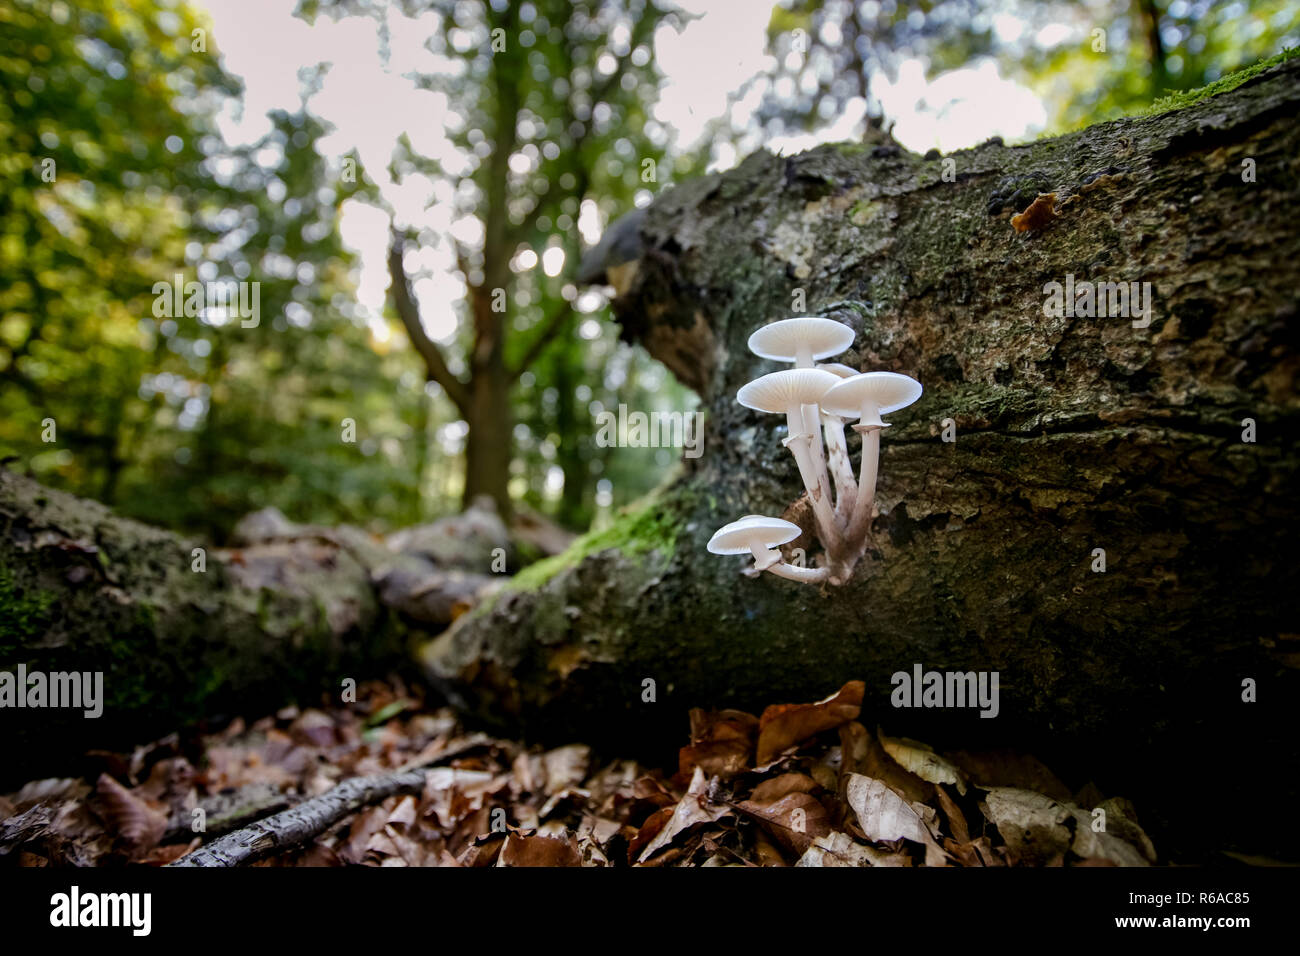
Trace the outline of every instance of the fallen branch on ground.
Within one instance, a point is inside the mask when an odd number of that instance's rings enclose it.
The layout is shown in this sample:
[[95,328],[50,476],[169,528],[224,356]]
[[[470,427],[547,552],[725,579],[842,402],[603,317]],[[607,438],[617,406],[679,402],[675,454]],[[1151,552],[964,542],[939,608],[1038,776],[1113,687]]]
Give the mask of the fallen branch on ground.
[[360,808],[394,795],[421,791],[425,781],[425,769],[415,768],[379,775],[349,779],[319,796],[220,838],[169,864],[178,867],[233,867],[249,863],[274,850],[302,844]]
[[167,865],[181,867],[233,867],[249,863],[275,850],[299,845],[327,830],[346,816],[361,808],[398,794],[420,792],[425,782],[425,771],[455,758],[490,741],[484,734],[473,734],[464,738],[456,745],[426,760],[410,764],[389,773],[348,779],[325,793],[224,836]]

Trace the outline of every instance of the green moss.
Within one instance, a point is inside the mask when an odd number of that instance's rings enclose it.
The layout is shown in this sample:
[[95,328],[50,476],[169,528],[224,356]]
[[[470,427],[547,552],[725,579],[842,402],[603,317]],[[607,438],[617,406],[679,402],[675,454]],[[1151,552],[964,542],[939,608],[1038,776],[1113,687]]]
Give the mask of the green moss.
[[42,634],[47,623],[48,611],[58,598],[54,593],[40,591],[30,592],[18,585],[11,570],[0,564],[0,651],[7,656],[26,643]]
[[1138,115],[1152,115],[1183,108],[1211,97],[1234,89],[1265,70],[1300,55],[1300,48],[1286,48],[1279,54],[1221,78],[1216,81],[1198,89],[1178,92],[1158,99]]
[[610,527],[581,536],[563,553],[528,566],[510,580],[506,586],[507,591],[527,590],[540,586],[565,568],[575,565],[589,555],[612,549],[618,549],[625,555],[643,555],[655,550],[668,556],[675,550],[677,535],[680,529],[680,520],[672,507],[656,499],[641,509],[616,521]]
[[849,212],[849,219],[854,225],[864,226],[871,220],[877,216],[883,207],[879,201],[863,199],[855,203]]

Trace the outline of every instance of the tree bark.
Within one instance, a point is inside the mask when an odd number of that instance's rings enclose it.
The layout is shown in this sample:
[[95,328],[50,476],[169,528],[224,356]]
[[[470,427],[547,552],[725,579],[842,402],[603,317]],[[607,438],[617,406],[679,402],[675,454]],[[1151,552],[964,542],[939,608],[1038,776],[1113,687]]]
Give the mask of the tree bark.
[[[426,671],[454,700],[486,721],[544,739],[576,738],[629,752],[676,739],[686,709],[818,699],[853,677],[867,681],[866,719],[949,748],[1010,745],[1034,750],[1069,779],[1159,797],[1159,824],[1206,828],[1207,802],[1253,798],[1296,753],[1283,703],[1298,692],[1300,564],[1296,546],[1300,417],[1295,387],[1300,188],[1300,62],[1291,60],[1231,91],[1158,116],[1124,119],[1017,148],[994,141],[944,157],[923,158],[891,146],[830,145],[791,158],[759,153],[734,170],[673,188],[654,203],[640,232],[647,250],[616,310],[626,338],[639,342],[699,392],[708,417],[704,454],[648,507],[519,580],[425,648]],[[871,548],[848,585],[821,588],[739,573],[746,560],[709,555],[704,546],[716,528],[747,513],[783,514],[801,487],[777,419],[738,406],[736,389],[777,364],[754,358],[744,343],[755,327],[802,311],[830,315],[855,328],[855,346],[838,360],[857,368],[905,371],[926,389],[884,434]],[[891,674],[924,670],[998,670],[1001,708],[995,720],[968,710],[895,710]],[[1047,283],[1151,282],[1152,321],[1046,315]],[[1297,845],[1295,833],[1263,832],[1248,813],[1215,816],[1216,839],[1240,846]],[[1058,211],[1035,231],[1017,232],[1008,220],[1051,191]],[[1244,680],[1257,681],[1259,703],[1243,703]]]

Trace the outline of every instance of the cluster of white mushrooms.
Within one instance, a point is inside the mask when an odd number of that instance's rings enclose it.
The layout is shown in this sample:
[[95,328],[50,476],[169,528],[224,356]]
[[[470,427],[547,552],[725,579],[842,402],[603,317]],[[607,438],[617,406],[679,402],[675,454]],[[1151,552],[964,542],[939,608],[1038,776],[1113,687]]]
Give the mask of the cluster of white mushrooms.
[[[707,548],[714,554],[753,554],[755,561],[748,574],[766,571],[791,580],[812,583],[844,584],[864,552],[868,539],[877,478],[881,429],[889,426],[880,417],[914,403],[921,395],[921,384],[906,375],[884,371],[859,373],[842,364],[816,364],[818,360],[839,355],[852,345],[855,333],[843,323],[819,317],[800,317],[776,321],[757,330],[748,340],[749,349],[762,358],[794,362],[794,368],[766,374],[744,385],[737,394],[738,403],[751,409],[786,414],[789,434],[782,442],[794,455],[813,513],[817,536],[824,550],[824,563],[817,568],[787,564],[778,548],[802,534],[800,526],[780,518],[750,514],[717,530]],[[843,426],[856,419],[855,429],[862,437],[860,472],[855,482]]]

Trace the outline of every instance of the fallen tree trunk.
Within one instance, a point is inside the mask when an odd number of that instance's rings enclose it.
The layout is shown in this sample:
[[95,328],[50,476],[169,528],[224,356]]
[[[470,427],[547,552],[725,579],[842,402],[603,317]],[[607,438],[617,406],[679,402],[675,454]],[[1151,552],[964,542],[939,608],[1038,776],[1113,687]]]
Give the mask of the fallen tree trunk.
[[[314,705],[324,692],[337,699],[347,682],[410,668],[412,645],[441,630],[498,581],[491,572],[494,550],[512,551],[507,531],[493,512],[478,510],[378,539],[354,527],[327,529],[291,525],[281,516],[261,513],[240,524],[241,548],[220,551],[114,514],[102,505],[47,488],[0,468],[0,730],[8,760],[0,762],[0,780],[18,780],[43,772],[72,773],[77,755],[90,748],[126,748],[196,721],[273,711],[296,699]],[[68,686],[96,699],[54,700],[55,674],[91,675]]]
[[[823,147],[794,157],[755,154],[735,170],[679,186],[658,198],[638,228],[645,250],[615,308],[626,333],[699,391],[708,422],[703,453],[647,508],[525,575],[425,648],[426,671],[457,703],[492,723],[546,739],[576,738],[633,750],[667,738],[689,706],[737,706],[756,711],[772,701],[817,699],[853,677],[867,681],[864,717],[940,746],[1031,746],[1063,773],[1090,765],[1169,821],[1187,822],[1220,794],[1252,800],[1280,761],[1295,763],[1286,699],[1298,691],[1300,562],[1296,558],[1300,407],[1295,389],[1300,187],[1300,61],[1289,61],[1228,92],[1161,116],[1124,119],[1018,148],[992,142],[945,157],[918,157],[887,143]],[[838,360],[857,368],[902,371],[920,380],[926,394],[884,434],[872,547],[847,586],[820,588],[738,573],[745,562],[705,552],[715,529],[747,513],[782,515],[801,486],[777,420],[736,404],[739,386],[778,365],[750,355],[745,340],[760,324],[801,312],[829,315],[855,328],[855,346]],[[893,710],[891,674],[923,669],[1000,672],[998,718],[981,720],[975,710]],[[1050,313],[1050,282],[1151,282],[1155,308],[1148,322]],[[1297,847],[1297,836],[1265,832],[1248,814],[1215,817],[1216,842]],[[1041,193],[1055,193],[1056,210],[1022,233],[1009,222]],[[1200,777],[1208,748],[1234,762],[1230,773]],[[1244,680],[1258,681],[1259,704],[1243,703]]]

